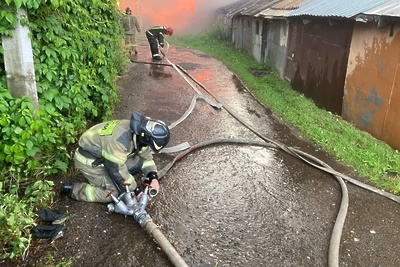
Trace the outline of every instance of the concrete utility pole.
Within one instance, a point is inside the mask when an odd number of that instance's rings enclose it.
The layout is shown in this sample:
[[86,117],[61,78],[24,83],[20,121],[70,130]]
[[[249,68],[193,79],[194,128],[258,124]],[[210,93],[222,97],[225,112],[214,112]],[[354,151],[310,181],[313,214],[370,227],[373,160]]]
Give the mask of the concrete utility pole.
[[31,41],[29,37],[29,28],[20,24],[21,19],[27,19],[27,15],[26,11],[22,9],[18,9],[17,13],[18,21],[17,27],[13,30],[12,37],[2,36],[2,44],[4,51],[4,59],[7,81],[8,88],[13,96],[13,97],[20,98],[23,96],[27,96],[31,98],[36,109],[39,107],[35,77],[34,65]]

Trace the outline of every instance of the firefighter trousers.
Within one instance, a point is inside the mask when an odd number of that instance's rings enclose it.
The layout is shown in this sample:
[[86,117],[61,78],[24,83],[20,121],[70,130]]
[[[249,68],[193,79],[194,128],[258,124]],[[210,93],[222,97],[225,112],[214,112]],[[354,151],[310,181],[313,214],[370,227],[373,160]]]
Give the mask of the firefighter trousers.
[[148,40],[150,46],[151,54],[152,52],[152,57],[160,56],[159,54],[158,43],[157,38],[150,34],[151,33],[146,32],[146,36]]
[[[74,183],[73,190],[70,197],[79,201],[92,202],[108,203],[113,202],[111,198],[106,196],[113,190],[113,195],[117,197],[119,193],[118,189],[113,180],[108,173],[105,168],[103,164],[93,167],[92,164],[95,159],[86,157],[79,153],[78,148],[75,152],[74,159],[75,168],[79,170],[83,175],[87,179],[88,183]],[[129,171],[132,173],[137,173],[141,168],[143,161],[136,162],[135,161],[136,165],[131,167]],[[136,182],[130,186],[130,190],[135,189],[137,185]]]

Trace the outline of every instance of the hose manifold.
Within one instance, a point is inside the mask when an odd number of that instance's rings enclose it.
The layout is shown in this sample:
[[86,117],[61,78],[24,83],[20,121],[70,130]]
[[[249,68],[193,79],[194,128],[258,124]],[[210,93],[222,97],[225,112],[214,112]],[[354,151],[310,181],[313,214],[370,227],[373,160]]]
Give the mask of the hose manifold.
[[118,198],[113,195],[113,190],[108,195],[112,199],[114,203],[108,203],[107,208],[109,213],[117,213],[122,214],[126,216],[133,216],[134,220],[140,224],[143,227],[147,221],[151,219],[150,215],[145,210],[152,197],[158,194],[158,190],[154,189],[149,189],[147,186],[138,202],[133,194],[128,191],[121,194]]

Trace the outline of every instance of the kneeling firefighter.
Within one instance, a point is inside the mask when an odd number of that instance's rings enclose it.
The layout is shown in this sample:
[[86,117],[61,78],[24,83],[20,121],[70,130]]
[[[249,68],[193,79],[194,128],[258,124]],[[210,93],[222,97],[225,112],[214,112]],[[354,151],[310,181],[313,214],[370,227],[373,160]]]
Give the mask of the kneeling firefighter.
[[67,195],[73,199],[81,201],[107,203],[112,201],[105,196],[113,189],[116,197],[128,185],[130,190],[137,196],[141,193],[141,189],[137,184],[133,175],[140,172],[145,176],[143,184],[152,188],[158,191],[160,187],[158,180],[157,169],[156,165],[153,159],[152,151],[157,153],[168,144],[170,137],[170,132],[168,127],[164,122],[146,117],[136,112],[132,112],[130,120],[115,120],[101,123],[92,127],[84,133],[82,135],[79,140],[79,146],[75,152],[74,159],[75,167],[81,171],[89,183],[68,183],[63,185],[61,189],[61,194]]

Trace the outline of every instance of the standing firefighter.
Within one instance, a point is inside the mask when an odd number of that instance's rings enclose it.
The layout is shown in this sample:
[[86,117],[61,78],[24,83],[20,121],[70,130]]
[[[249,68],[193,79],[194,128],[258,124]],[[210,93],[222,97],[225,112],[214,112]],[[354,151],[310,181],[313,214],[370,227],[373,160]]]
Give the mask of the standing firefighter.
[[128,7],[127,6],[125,13],[126,13],[123,19],[123,25],[125,32],[125,44],[128,45],[129,49],[129,55],[132,56],[134,52],[136,55],[137,53],[136,34],[136,29],[139,34],[141,30],[138,22],[135,16],[132,15],[132,10]]
[[76,151],[74,157],[75,167],[81,171],[89,183],[68,183],[63,185],[61,189],[61,194],[67,195],[73,199],[81,201],[107,203],[112,201],[105,196],[113,189],[115,197],[124,190],[125,186],[129,185],[129,190],[135,192],[136,197],[141,193],[141,189],[137,184],[133,175],[140,172],[146,177],[142,183],[146,186],[148,185],[158,191],[160,187],[158,180],[157,168],[153,160],[152,151],[156,153],[166,146],[170,137],[170,132],[168,127],[161,121],[148,118],[134,111],[131,116],[130,120],[115,120],[102,123],[94,126],[85,132],[79,139],[79,146]]
[[156,26],[149,28],[146,32],[146,36],[148,40],[150,47],[152,55],[153,60],[159,60],[163,59],[160,56],[158,46],[159,44],[163,49],[164,45],[164,34],[166,34],[170,36],[173,34],[173,30],[171,27],[161,26]]

